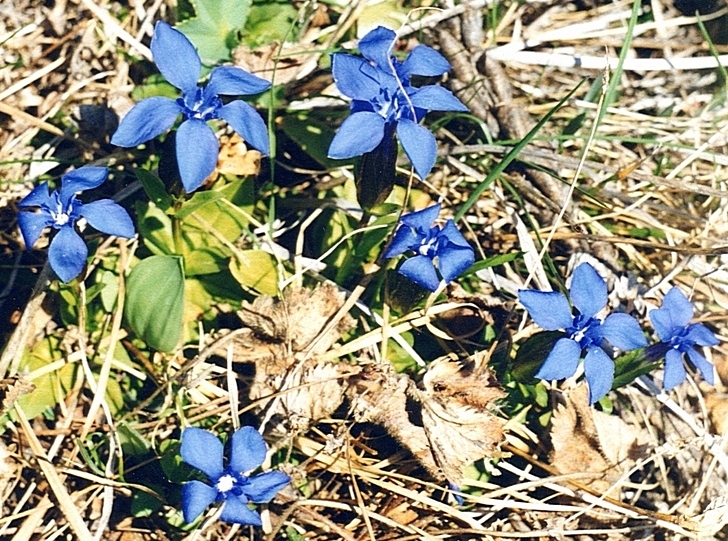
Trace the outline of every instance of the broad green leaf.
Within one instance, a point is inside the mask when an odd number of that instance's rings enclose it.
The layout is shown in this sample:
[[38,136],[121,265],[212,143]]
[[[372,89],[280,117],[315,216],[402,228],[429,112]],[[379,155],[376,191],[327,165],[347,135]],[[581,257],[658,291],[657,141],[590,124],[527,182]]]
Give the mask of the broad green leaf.
[[166,211],[172,205],[172,198],[168,193],[161,179],[145,169],[136,169],[135,174],[142,185],[147,195],[152,202],[163,211]]
[[499,266],[519,258],[522,256],[522,252],[518,251],[514,251],[506,254],[501,254],[476,262],[463,272],[460,277],[463,277],[491,267]]
[[[66,393],[72,388],[75,381],[77,364],[72,363],[65,363],[57,370],[46,373],[31,380],[36,389],[18,399],[18,404],[29,419],[35,418],[48,408],[53,407],[61,400],[65,399]],[[61,356],[60,341],[55,337],[49,336],[38,343],[31,352],[25,351],[19,367],[21,371],[31,373],[35,370],[48,366],[52,361],[58,360]],[[15,418],[12,412],[10,417]]]
[[266,2],[252,5],[245,29],[245,41],[249,46],[255,47],[273,42],[293,41],[296,37],[291,35],[292,25],[298,15],[297,10],[287,2]]
[[146,247],[156,255],[162,255],[173,254],[175,250],[172,228],[172,223],[170,217],[158,207],[150,202],[137,202],[135,206],[138,218],[137,223],[137,228],[140,236],[144,241]]
[[231,59],[231,50],[239,44],[238,34],[244,27],[250,12],[252,0],[191,0],[196,13],[196,17],[185,21],[177,25],[177,29],[184,33],[196,47],[200,56],[204,63],[211,64]]
[[100,292],[100,296],[103,307],[106,312],[111,313],[116,303],[119,287],[119,282],[118,278],[114,272],[106,270],[97,273],[97,282],[103,286]]
[[183,220],[194,212],[207,205],[224,197],[222,193],[215,191],[204,191],[200,192],[197,192],[187,201],[180,208],[175,215],[178,220]]
[[184,305],[184,273],[182,257],[171,255],[155,255],[140,261],[132,270],[128,277],[125,313],[128,322],[133,331],[153,349],[170,352],[177,346],[181,334]]
[[275,261],[271,255],[261,250],[246,250],[237,252],[230,262],[230,270],[233,276],[243,287],[252,288],[263,294],[273,296],[278,295],[278,281],[277,270]]

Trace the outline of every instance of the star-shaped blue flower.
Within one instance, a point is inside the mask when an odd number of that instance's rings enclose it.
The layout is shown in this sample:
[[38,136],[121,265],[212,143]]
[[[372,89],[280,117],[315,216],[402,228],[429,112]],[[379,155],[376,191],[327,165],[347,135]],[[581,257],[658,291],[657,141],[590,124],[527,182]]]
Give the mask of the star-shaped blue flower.
[[686,353],[690,361],[701,373],[706,381],[712,385],[714,384],[714,374],[713,365],[709,362],[696,350],[695,345],[704,347],[717,345],[719,341],[716,337],[706,326],[701,323],[689,324],[694,312],[692,304],[678,288],[674,287],[665,295],[661,308],[653,310],[649,313],[650,319],[661,342],[647,348],[646,355],[650,358],[658,358],[665,357],[665,364],[663,385],[666,390],[670,390],[686,379],[686,372],[683,362]]
[[196,190],[215,169],[219,153],[219,144],[207,121],[215,119],[223,119],[250,145],[264,154],[269,154],[268,135],[266,125],[253,107],[242,101],[235,100],[223,105],[220,95],[236,96],[257,94],[270,88],[270,83],[239,68],[230,66],[219,66],[212,70],[208,84],[203,87],[197,85],[201,72],[201,63],[198,53],[186,36],[166,23],[159,20],[156,24],[150,47],[156,64],[162,74],[172,85],[182,91],[182,97],[175,100],[161,96],[147,98],[136,104],[122,120],[111,140],[112,144],[123,147],[133,147],[150,140],[170,129],[181,113],[185,118],[176,132],[176,154],[181,178],[185,189],[188,193]]
[[632,316],[622,313],[611,314],[603,322],[595,316],[607,305],[607,287],[605,281],[589,263],[583,263],[574,270],[570,287],[570,297],[578,313],[574,316],[568,300],[562,293],[527,290],[520,290],[517,296],[537,325],[548,331],[564,330],[566,336],[556,341],[552,350],[536,375],[539,379],[556,380],[571,377],[576,372],[583,350],[587,351],[584,361],[585,376],[589,387],[590,404],[594,403],[604,396],[611,388],[614,377],[614,363],[602,349],[604,338],[613,346],[625,351],[647,346],[647,341],[638,323]]
[[412,75],[439,76],[450,70],[451,66],[444,57],[430,47],[419,45],[401,62],[392,57],[396,36],[395,31],[378,26],[359,41],[359,49],[365,58],[343,53],[332,54],[332,68],[334,80],[339,90],[346,96],[352,98],[351,114],[343,123],[330,145],[328,156],[334,159],[345,159],[371,152],[384,140],[393,140],[395,131],[417,175],[424,179],[435,163],[437,151],[436,141],[433,135],[419,123],[428,111],[468,111],[467,107],[445,88],[433,85],[416,88],[409,83]]
[[433,292],[437,290],[441,283],[440,275],[445,283],[450,283],[465,270],[472,265],[475,259],[473,250],[457,228],[454,222],[450,219],[441,227],[434,223],[440,213],[441,205],[437,204],[403,216],[390,246],[382,257],[391,258],[411,250],[417,254],[400,265],[398,271],[409,279]]
[[[70,172],[61,177],[61,188],[50,193],[47,181],[42,183],[18,203],[20,210],[18,221],[27,249],[31,248],[37,241],[44,229],[50,226],[58,231],[50,243],[48,257],[51,268],[63,282],[68,282],[80,274],[86,262],[88,248],[73,226],[82,217],[93,227],[103,233],[131,239],[135,233],[132,221],[125,209],[110,199],[104,199],[84,204],[76,198],[76,193],[95,188],[102,184],[109,174],[107,168],[86,166]],[[31,211],[33,207],[39,207],[39,212]]]
[[230,460],[225,468],[223,464],[223,446],[219,439],[212,433],[196,427],[188,427],[183,431],[180,451],[183,461],[203,472],[211,484],[195,480],[187,482],[183,488],[182,509],[185,522],[191,523],[210,505],[214,502],[222,503],[221,521],[257,526],[262,526],[260,515],[248,507],[248,503],[265,503],[271,500],[279,490],[290,482],[290,478],[281,471],[271,471],[252,476],[244,474],[260,466],[265,459],[267,449],[264,439],[252,426],[245,426],[235,432],[231,438]]

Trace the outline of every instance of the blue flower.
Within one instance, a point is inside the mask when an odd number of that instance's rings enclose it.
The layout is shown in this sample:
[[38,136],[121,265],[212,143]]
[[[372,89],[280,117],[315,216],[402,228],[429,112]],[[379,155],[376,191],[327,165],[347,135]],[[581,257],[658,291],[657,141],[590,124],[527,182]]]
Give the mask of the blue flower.
[[611,314],[603,322],[595,316],[607,305],[607,286],[603,279],[589,263],[583,263],[574,270],[570,288],[571,299],[578,313],[574,316],[568,300],[562,293],[527,290],[520,290],[517,296],[537,325],[548,331],[564,330],[566,336],[556,341],[552,350],[536,375],[539,379],[556,380],[571,377],[576,372],[583,350],[588,351],[584,360],[585,377],[589,386],[591,404],[603,397],[611,388],[614,376],[614,363],[602,349],[604,339],[619,349],[627,351],[646,346],[647,342],[638,323],[632,316],[622,313]]
[[701,373],[706,381],[712,385],[714,384],[714,374],[713,365],[709,362],[696,350],[694,346],[715,346],[720,342],[713,333],[702,323],[688,324],[693,316],[693,305],[677,287],[673,287],[665,296],[661,308],[653,310],[649,313],[650,319],[661,342],[649,347],[646,351],[647,358],[656,359],[665,356],[665,364],[663,385],[666,390],[670,390],[686,379],[686,372],[683,361],[686,352],[690,361]]
[[[346,96],[352,98],[351,114],[343,123],[330,145],[328,156],[334,159],[345,159],[371,152],[384,141],[390,143],[396,133],[406,154],[420,178],[425,178],[435,163],[437,151],[436,141],[433,135],[419,123],[428,111],[465,111],[469,110],[451,92],[439,86],[425,86],[417,88],[410,85],[411,75],[439,76],[447,72],[451,66],[443,56],[427,46],[419,45],[401,62],[391,57],[396,38],[395,32],[383,27],[377,27],[360,40],[359,48],[364,58],[343,53],[332,54],[332,68],[334,80],[339,90]],[[387,147],[384,151],[388,153],[391,149]]]
[[176,137],[176,154],[181,178],[185,189],[188,193],[196,190],[214,170],[218,158],[219,144],[207,121],[220,118],[225,120],[245,141],[264,154],[269,154],[268,135],[266,125],[253,107],[238,99],[223,105],[220,95],[232,96],[256,94],[269,89],[270,83],[237,67],[219,66],[212,70],[208,84],[200,88],[197,83],[201,73],[201,62],[197,52],[185,35],[160,20],[155,27],[151,48],[154,60],[161,73],[175,87],[182,91],[182,97],[175,100],[160,96],[147,98],[137,103],[123,119],[111,140],[112,144],[123,147],[133,147],[150,140],[170,129],[180,113],[185,117],[178,129]]
[[[50,193],[47,181],[42,183],[17,204],[21,210],[18,216],[18,221],[27,249],[34,245],[46,227],[52,227],[58,231],[50,243],[48,257],[51,268],[63,282],[68,282],[80,274],[86,262],[88,248],[73,226],[82,217],[93,227],[103,233],[131,239],[135,233],[132,221],[125,209],[110,199],[104,199],[85,204],[77,199],[76,193],[95,188],[102,184],[107,177],[109,171],[104,167],[92,167],[88,166],[69,172],[61,177],[61,188]],[[30,207],[39,207],[40,212],[30,212]]]
[[207,477],[211,485],[195,480],[187,482],[183,488],[182,504],[184,520],[191,524],[212,502],[222,502],[223,506],[220,518],[227,522],[258,526],[262,525],[260,515],[248,507],[248,503],[265,503],[271,500],[279,490],[290,482],[290,478],[281,471],[272,471],[249,477],[244,473],[259,467],[266,457],[266,444],[261,435],[251,426],[245,426],[235,432],[231,438],[231,452],[227,467],[223,465],[223,446],[219,439],[212,433],[196,427],[189,427],[183,430],[180,453],[184,462],[202,471]]
[[410,250],[418,254],[408,259],[397,270],[409,279],[433,292],[437,290],[441,282],[438,273],[446,283],[450,283],[475,262],[474,252],[450,218],[443,227],[434,224],[440,212],[441,204],[436,204],[425,209],[402,216],[400,224],[389,247],[383,257],[391,258]]

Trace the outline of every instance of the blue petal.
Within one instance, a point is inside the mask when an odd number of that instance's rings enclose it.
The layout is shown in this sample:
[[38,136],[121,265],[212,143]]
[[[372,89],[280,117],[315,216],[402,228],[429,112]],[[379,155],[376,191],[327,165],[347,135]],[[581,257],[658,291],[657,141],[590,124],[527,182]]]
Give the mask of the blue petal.
[[345,159],[360,155],[373,150],[379,145],[384,135],[385,120],[379,114],[372,112],[358,112],[349,116],[342,124],[331,143],[328,152],[328,157],[334,159]]
[[685,339],[691,341],[700,346],[714,346],[719,344],[720,342],[712,331],[710,331],[703,323],[697,323],[690,326],[686,335]]
[[127,148],[134,147],[144,142],[148,141],[169,130],[172,126],[183,109],[173,99],[158,96],[145,99],[136,104],[121,121],[118,128],[112,137],[110,142],[114,145]]
[[269,471],[249,478],[249,482],[244,487],[244,491],[249,500],[255,503],[264,503],[268,502],[285,486],[291,482],[289,476],[282,472],[278,471]]
[[591,347],[587,353],[584,362],[585,377],[589,386],[589,398],[590,404],[593,404],[607,394],[611,389],[614,377],[614,363],[599,347]]
[[17,218],[19,225],[27,250],[30,250],[35,244],[45,228],[52,225],[54,221],[50,215],[44,212],[20,211]]
[[433,292],[437,290],[441,281],[437,274],[432,260],[425,256],[418,255],[407,260],[399,267],[398,272],[405,276],[414,282]]
[[231,102],[219,109],[218,113],[219,117],[227,121],[234,130],[239,135],[251,146],[267,156],[270,152],[269,147],[268,130],[266,124],[256,110],[248,104],[242,101],[237,100]]
[[440,53],[429,47],[422,45],[418,45],[411,52],[398,68],[397,71],[401,79],[408,81],[411,75],[416,75],[432,77],[442,75],[451,69],[451,65]]
[[195,521],[204,510],[215,501],[218,495],[218,491],[214,488],[198,480],[193,480],[186,483],[183,488],[182,497],[182,508],[184,520],[188,523]]
[[609,341],[614,346],[624,351],[629,351],[638,348],[647,346],[647,341],[636,319],[627,314],[621,313],[615,313],[608,316],[601,326],[601,335]]
[[353,99],[368,101],[379,96],[381,87],[380,80],[382,72],[360,57],[342,53],[331,54],[333,77],[337,87],[342,94]]
[[388,28],[378,26],[365,35],[359,42],[358,47],[363,56],[374,63],[380,68],[388,72],[392,71],[391,55],[396,37],[396,33]]
[[231,439],[231,456],[229,469],[237,473],[243,473],[251,470],[261,465],[265,459],[267,450],[266,444],[262,436],[251,426],[244,426],[235,432]]
[[687,351],[688,356],[693,365],[700,371],[704,378],[710,385],[714,385],[714,366],[704,358],[698,351],[693,348],[689,348]]
[[423,235],[429,232],[430,228],[438,217],[441,210],[441,204],[438,203],[422,209],[402,216],[401,223],[405,225],[413,228]]
[[399,140],[415,171],[421,179],[425,179],[431,170],[435,163],[437,155],[437,144],[435,138],[429,130],[408,119],[401,119],[397,125],[397,133]]
[[659,308],[651,310],[648,314],[650,320],[660,340],[664,342],[669,342],[673,337],[673,333],[679,331],[681,328],[673,326],[669,311],[665,309]]
[[221,66],[213,69],[207,87],[207,91],[215,95],[251,95],[260,93],[270,88],[272,84],[266,80],[249,73],[241,68],[230,66]]
[[607,300],[607,287],[605,281],[589,263],[582,263],[574,270],[570,287],[570,296],[574,305],[579,311],[583,315],[587,318],[593,317],[602,309],[606,306]]
[[62,176],[62,180],[60,192],[60,200],[65,209],[74,194],[95,188],[101,185],[106,179],[108,175],[108,169],[105,167],[86,166],[69,172]]
[[133,223],[129,215],[125,209],[110,199],[104,199],[85,204],[82,207],[81,215],[87,220],[90,225],[99,231],[110,235],[114,235],[119,237],[130,238],[135,235],[135,231]]
[[231,496],[224,503],[220,519],[226,522],[247,525],[258,526],[262,526],[262,522],[259,513],[248,508],[244,499],[242,498]]
[[45,207],[49,207],[53,202],[49,191],[48,182],[44,182],[35,188],[25,197],[18,203],[18,207],[30,207],[34,206]]
[[193,45],[183,33],[173,28],[168,24],[162,21],[158,21],[155,26],[154,34],[150,46],[155,63],[166,80],[186,94],[195,91],[201,70],[201,62],[198,54]]
[[48,258],[51,267],[58,277],[64,282],[68,282],[78,276],[83,270],[88,254],[88,249],[82,238],[78,235],[70,223],[65,226],[61,227],[50,243]]
[[545,380],[558,380],[567,378],[573,376],[576,371],[581,353],[581,348],[578,343],[573,340],[566,338],[561,338],[555,344],[544,363],[534,377]]
[[671,327],[685,327],[689,323],[693,316],[694,310],[692,304],[678,287],[672,287],[664,297],[661,309],[668,313]]
[[462,247],[470,248],[470,246],[460,231],[457,227],[452,219],[448,219],[446,222],[439,235],[446,238],[449,244],[453,244],[457,246]]
[[535,323],[540,327],[545,330],[551,331],[569,328],[573,322],[573,318],[571,314],[571,308],[566,298],[563,294],[556,292],[547,292],[531,290],[519,290],[518,295],[519,300],[524,306]]
[[190,193],[197,189],[214,170],[218,161],[219,145],[217,139],[211,129],[204,121],[197,119],[189,119],[181,124],[177,132],[176,141],[176,155],[181,179],[186,192]]
[[194,427],[186,427],[182,434],[180,452],[183,461],[189,465],[202,471],[211,481],[216,482],[223,474],[223,446],[219,439],[209,431]]
[[422,235],[417,233],[412,227],[402,224],[397,230],[391,243],[382,257],[386,259],[394,257],[403,253],[409,250],[414,250],[416,251],[424,239]]
[[460,247],[449,243],[446,247],[438,251],[438,269],[446,283],[452,282],[466,270],[475,262],[475,257],[473,249],[469,247]]
[[456,97],[448,90],[439,86],[430,85],[422,87],[410,96],[412,104],[416,107],[432,111],[468,111],[468,108]]
[[664,390],[670,390],[684,381],[687,375],[683,362],[683,355],[677,350],[672,348],[666,353],[665,362],[663,386]]

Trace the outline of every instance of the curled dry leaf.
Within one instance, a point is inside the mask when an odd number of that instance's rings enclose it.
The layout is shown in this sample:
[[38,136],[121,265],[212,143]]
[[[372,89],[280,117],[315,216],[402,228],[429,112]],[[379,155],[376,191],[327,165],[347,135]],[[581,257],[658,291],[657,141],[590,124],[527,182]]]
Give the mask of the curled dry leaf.
[[588,405],[588,399],[586,386],[581,385],[563,394],[564,403],[554,409],[552,420],[551,437],[552,444],[551,463],[559,473],[565,474],[576,473],[585,474],[585,478],[579,481],[600,492],[605,492],[628,470],[634,465],[637,458],[644,455],[647,445],[646,436],[637,428],[628,424],[619,417],[596,410]]
[[497,415],[497,401],[506,395],[489,369],[475,360],[460,363],[443,357],[431,363],[423,380],[424,390],[418,393],[422,406],[423,425],[437,463],[450,483],[455,486],[461,486],[464,469],[480,458],[500,458],[500,446],[504,439],[505,420]]
[[347,377],[358,372],[359,368],[345,362],[325,363],[316,358],[331,348],[341,335],[353,326],[353,319],[347,315],[328,333],[322,334],[328,322],[344,304],[345,298],[333,285],[326,283],[311,290],[302,288],[288,291],[280,298],[261,296],[238,313],[247,329],[235,342],[234,359],[238,362],[251,362],[255,364],[255,375],[250,391],[250,399],[257,400],[280,393],[280,400],[260,402],[262,406],[271,405],[270,415],[284,419],[288,428],[302,430],[314,422],[326,418],[337,409],[343,400]]
[[408,408],[408,397],[416,394],[415,383],[405,374],[397,374],[390,363],[380,363],[365,366],[346,393],[351,402],[351,409],[356,422],[369,422],[380,425],[395,439],[412,453],[412,454],[429,473],[439,480],[443,479],[442,473],[435,460],[424,428],[413,423]]
[[[496,415],[496,401],[506,395],[487,368],[478,369],[478,363],[471,361],[462,363],[445,358],[432,362],[423,380],[424,390],[418,390],[408,375],[395,373],[391,365],[385,363],[369,366],[357,377],[348,394],[352,402],[355,419],[360,422],[371,422],[381,425],[398,441],[409,450],[434,477],[440,480],[445,479],[454,486],[461,485],[464,469],[479,459],[500,457],[499,449],[504,437],[503,428],[506,421]],[[408,406],[408,396],[421,403],[422,426],[414,425]]]

